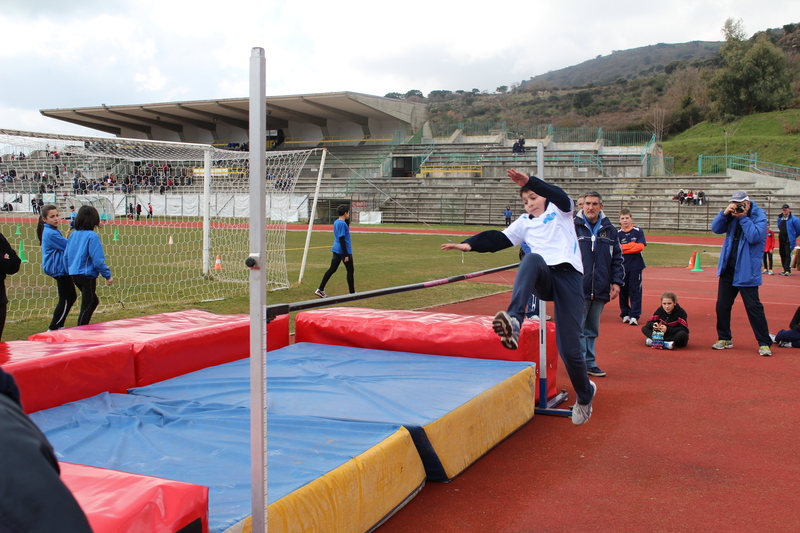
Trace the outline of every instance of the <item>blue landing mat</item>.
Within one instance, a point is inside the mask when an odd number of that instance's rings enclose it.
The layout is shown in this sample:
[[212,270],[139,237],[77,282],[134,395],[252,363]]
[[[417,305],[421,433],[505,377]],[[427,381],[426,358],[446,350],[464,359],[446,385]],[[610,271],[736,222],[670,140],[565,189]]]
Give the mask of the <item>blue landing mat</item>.
[[[250,515],[251,494],[249,432],[249,408],[217,404],[204,404],[181,400],[162,401],[147,397],[105,393],[88,399],[33,413],[31,417],[54,446],[58,460],[175,480],[209,487],[209,527],[211,532],[221,532]],[[336,468],[395,434],[400,429],[400,425],[355,423],[289,416],[270,415],[268,423],[269,475],[269,500],[270,504]]]
[[[306,343],[299,343],[268,353],[268,392],[267,409],[269,413],[345,420],[401,424],[411,433],[430,480],[448,481],[534,415],[534,378],[532,363],[438,356]],[[238,406],[249,405],[249,359],[209,368],[159,383],[129,390],[133,394],[168,399],[191,399],[201,402],[215,402]],[[510,387],[504,383],[514,381],[513,390],[504,390],[485,402],[490,405],[470,407],[471,420],[446,423],[451,429],[431,427],[455,411],[495,388]],[[445,467],[443,456],[449,453],[458,454],[455,466]],[[454,452],[434,447],[434,429],[438,434],[438,439]],[[473,448],[465,451],[463,442],[446,442],[474,438]],[[476,415],[494,420],[475,420]]]

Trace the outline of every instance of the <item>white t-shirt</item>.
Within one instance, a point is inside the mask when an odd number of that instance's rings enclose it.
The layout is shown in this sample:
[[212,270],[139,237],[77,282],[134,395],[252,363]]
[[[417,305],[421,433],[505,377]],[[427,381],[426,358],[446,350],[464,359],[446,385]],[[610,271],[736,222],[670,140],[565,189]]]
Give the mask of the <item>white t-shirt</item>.
[[531,252],[541,255],[549,266],[565,263],[571,264],[578,272],[583,273],[582,260],[571,209],[567,212],[562,212],[551,201],[542,215],[531,219],[527,212],[502,231],[515,247],[525,241],[530,248]]

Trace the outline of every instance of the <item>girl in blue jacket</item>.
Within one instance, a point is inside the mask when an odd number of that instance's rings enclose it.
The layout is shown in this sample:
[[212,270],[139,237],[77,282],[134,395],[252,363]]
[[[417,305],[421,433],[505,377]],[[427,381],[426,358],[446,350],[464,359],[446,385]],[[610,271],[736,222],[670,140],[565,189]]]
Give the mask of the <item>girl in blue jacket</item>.
[[56,280],[58,292],[58,301],[48,330],[51,331],[63,328],[69,312],[77,297],[74,284],[68,273],[64,254],[68,241],[61,233],[57,226],[61,219],[55,205],[49,204],[42,207],[37,229],[37,235],[42,247],[42,268],[45,274],[52,277]]
[[99,299],[96,293],[97,278],[100,274],[107,280],[106,284],[110,286],[113,282],[111,271],[105,262],[105,257],[102,244],[99,237],[93,230],[99,226],[100,220],[99,213],[94,207],[86,205],[80,208],[75,219],[75,231],[70,235],[65,251],[65,258],[68,272],[77,288],[81,293],[81,306],[77,326],[89,324],[92,315],[99,303]]

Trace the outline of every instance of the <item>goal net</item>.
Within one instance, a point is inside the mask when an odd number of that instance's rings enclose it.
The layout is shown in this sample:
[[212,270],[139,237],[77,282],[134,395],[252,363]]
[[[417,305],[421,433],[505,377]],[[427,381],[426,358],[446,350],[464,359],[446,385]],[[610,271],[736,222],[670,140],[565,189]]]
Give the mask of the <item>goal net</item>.
[[[214,146],[114,138],[101,138],[0,130],[0,205],[12,207],[0,213],[0,230],[25,260],[19,273],[7,278],[9,321],[50,314],[57,299],[56,284],[41,271],[41,250],[35,232],[40,205],[55,204],[64,223],[58,228],[67,236],[71,207],[77,212],[82,205],[94,205],[102,217],[98,230],[115,283],[112,287],[99,286],[100,312],[112,306],[141,307],[163,302],[191,302],[248,295],[249,270],[243,264],[249,253],[249,152],[219,149]],[[308,199],[294,194],[295,182],[313,150],[267,152],[265,167],[269,216],[266,222],[268,291],[290,287],[285,258],[285,223],[308,218]]]

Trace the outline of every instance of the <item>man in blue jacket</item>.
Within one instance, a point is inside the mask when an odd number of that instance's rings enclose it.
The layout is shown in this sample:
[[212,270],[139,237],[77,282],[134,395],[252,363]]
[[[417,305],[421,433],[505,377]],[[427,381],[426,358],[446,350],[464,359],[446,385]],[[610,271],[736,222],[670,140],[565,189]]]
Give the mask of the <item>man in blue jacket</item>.
[[575,217],[574,222],[582,257],[584,302],[583,329],[581,336],[581,347],[586,363],[588,375],[602,377],[607,374],[597,366],[595,349],[596,339],[599,335],[600,319],[605,304],[617,297],[624,282],[623,258],[617,230],[602,212],[603,204],[602,196],[597,192],[593,191],[584,195],[583,211]]
[[766,231],[767,221],[765,213],[756,203],[750,200],[746,192],[738,191],[731,196],[728,206],[716,216],[711,225],[712,231],[717,234],[726,234],[718,265],[718,293],[716,307],[718,341],[712,345],[713,349],[721,350],[733,347],[730,325],[731,317],[731,310],[737,294],[741,294],[750,323],[759,345],[759,354],[763,356],[771,356],[771,348],[772,341],[763,307],[759,297],[758,287],[762,284],[761,260],[766,239]]
[[800,220],[791,213],[790,208],[788,204],[783,204],[782,211],[777,220],[779,252],[781,258],[782,266],[784,271],[779,274],[787,277],[791,275],[792,252],[797,238],[800,233]]

